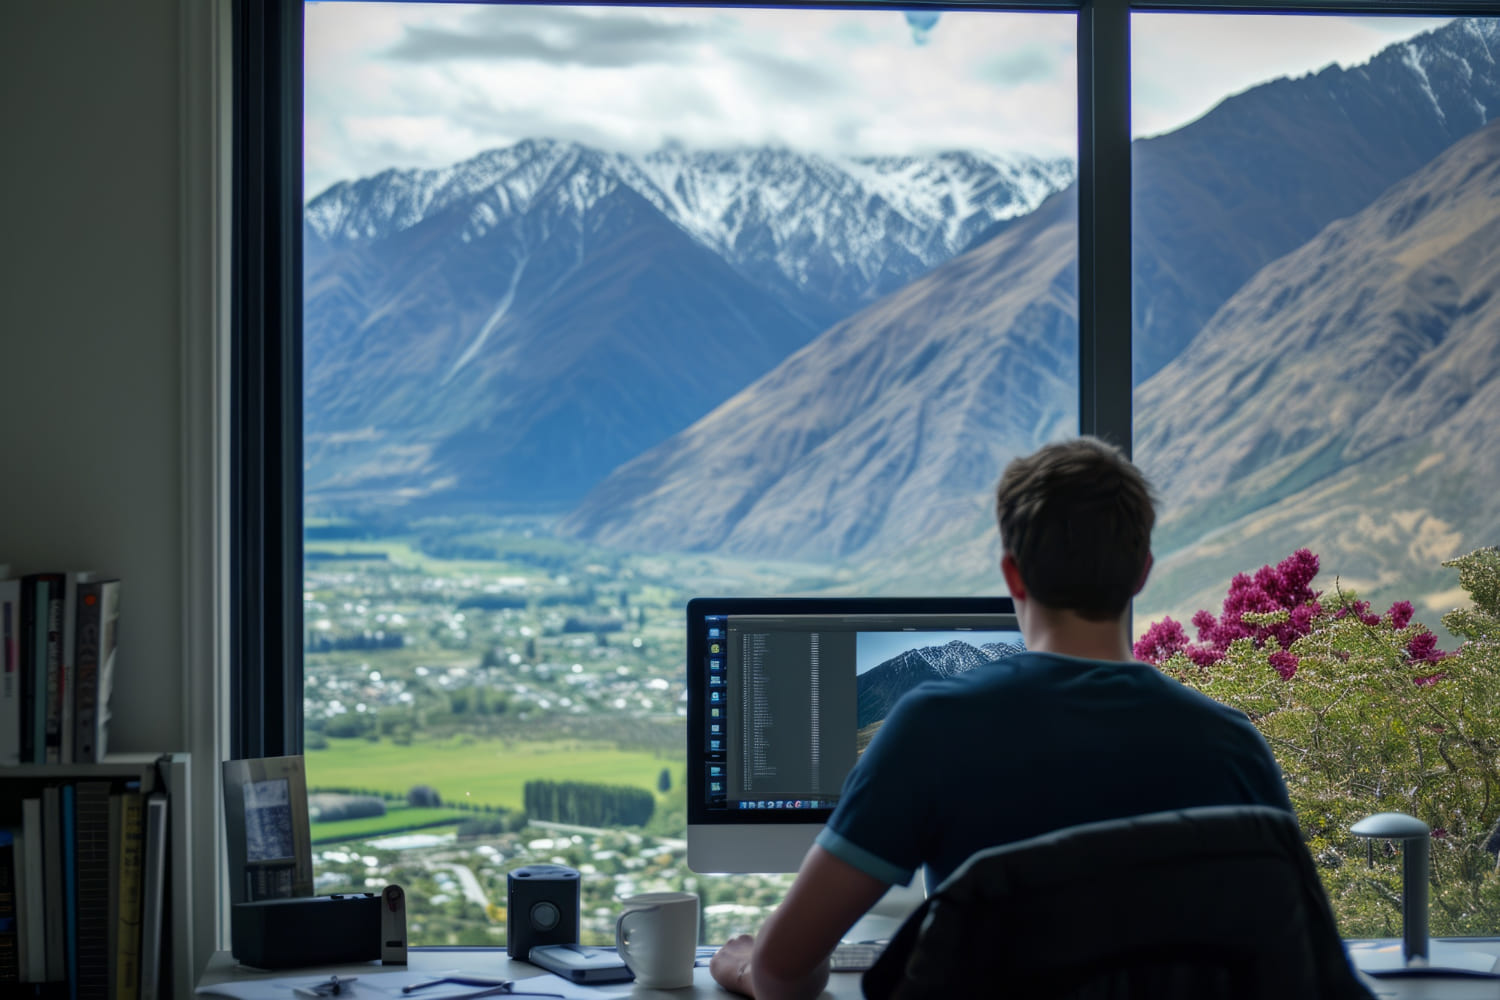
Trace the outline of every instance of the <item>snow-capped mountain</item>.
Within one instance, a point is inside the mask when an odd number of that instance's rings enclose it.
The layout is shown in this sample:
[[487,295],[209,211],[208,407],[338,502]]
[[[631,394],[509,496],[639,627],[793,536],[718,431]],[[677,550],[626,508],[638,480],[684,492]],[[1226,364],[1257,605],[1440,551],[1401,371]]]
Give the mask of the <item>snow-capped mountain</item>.
[[551,140],[535,140],[488,152],[441,171],[392,171],[331,187],[305,208],[306,485],[310,502],[344,507],[428,503],[471,509],[576,501],[610,471],[696,420],[808,342],[819,330],[949,259],[995,221],[1027,210],[1035,199],[1071,177],[1071,164],[954,153],[930,158],[831,160],[770,149],[725,153],[661,152],[637,159]]
[[866,671],[857,678],[857,726],[861,728],[884,719],[898,699],[920,683],[954,676],[1022,651],[1021,646],[1004,643],[987,643],[976,646],[955,638],[942,646],[920,647],[903,652]]
[[856,307],[890,292],[960,252],[996,222],[1030,212],[1048,195],[1072,183],[1075,168],[1071,160],[949,152],[929,157],[878,157],[834,158],[797,154],[779,148],[722,153],[661,150],[634,161],[620,156],[616,161],[623,177],[678,224],[717,251],[755,282],[804,296],[829,296],[840,318]]
[[[494,214],[524,213],[541,191],[554,189],[559,177],[606,177],[635,191],[690,235],[719,254],[747,278],[803,307],[817,323],[830,323],[961,252],[997,221],[1024,214],[1074,179],[1074,164],[1068,159],[955,151],[920,157],[830,157],[765,147],[720,151],[661,150],[642,156],[603,152],[572,143],[538,139],[483,153],[453,167],[434,170],[389,170],[369,178],[336,184],[309,202],[304,216],[310,235],[328,247],[382,240],[460,204],[486,197]],[[602,192],[581,182],[575,192],[582,209]]]

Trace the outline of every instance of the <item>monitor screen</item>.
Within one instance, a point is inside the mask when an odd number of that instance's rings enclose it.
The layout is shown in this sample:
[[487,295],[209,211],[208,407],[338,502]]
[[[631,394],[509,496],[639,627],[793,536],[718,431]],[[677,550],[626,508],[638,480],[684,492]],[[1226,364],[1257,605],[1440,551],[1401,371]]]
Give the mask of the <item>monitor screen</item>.
[[698,872],[795,872],[814,836],[836,806],[844,780],[899,698],[921,682],[959,674],[1024,649],[1010,598],[697,598],[687,607],[688,783],[688,866]]

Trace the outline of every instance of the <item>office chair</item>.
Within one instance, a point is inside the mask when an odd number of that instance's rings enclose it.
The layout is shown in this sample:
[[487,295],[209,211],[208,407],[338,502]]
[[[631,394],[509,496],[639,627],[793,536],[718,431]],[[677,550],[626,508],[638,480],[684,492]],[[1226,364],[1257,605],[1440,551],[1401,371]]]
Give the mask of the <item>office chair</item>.
[[1349,964],[1331,909],[1293,816],[1267,806],[1229,806],[1186,809],[1084,825],[978,852],[938,888],[906,922],[862,982],[866,997],[888,1000],[935,997],[1014,997],[1032,1000],[1300,1000],[1368,1000],[1371,996]]

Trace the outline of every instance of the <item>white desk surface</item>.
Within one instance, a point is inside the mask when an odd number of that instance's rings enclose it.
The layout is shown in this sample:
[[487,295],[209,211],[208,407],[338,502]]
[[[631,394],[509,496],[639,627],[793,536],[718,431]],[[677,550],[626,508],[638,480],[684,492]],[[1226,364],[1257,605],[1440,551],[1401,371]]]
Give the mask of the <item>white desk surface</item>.
[[[1366,982],[1379,1000],[1500,1000],[1500,980],[1455,977],[1383,979],[1367,977]],[[503,949],[466,951],[413,949],[407,968],[417,972],[461,968],[465,970],[519,979],[542,973],[537,967],[507,958]],[[199,982],[199,986],[262,978],[273,978],[306,973],[312,975],[372,973],[397,969],[373,963],[268,972],[238,966],[227,951],[215,952]],[[732,996],[713,982],[706,967],[697,968],[692,989],[660,990],[637,987],[632,990],[631,1000],[728,1000]],[[834,974],[823,996],[839,1000],[854,1000],[861,996],[859,973]],[[1500,954],[1500,939],[1463,942],[1468,947]]]
[[[466,951],[413,949],[409,953],[409,963],[405,968],[415,971],[433,971],[457,969],[519,979],[541,974],[545,971],[524,962],[510,960],[503,949]],[[199,987],[229,982],[266,978],[280,978],[299,974],[322,975],[354,975],[396,970],[400,968],[373,963],[266,972],[237,965],[227,950],[214,953],[199,981]],[[694,987],[675,990],[661,990],[638,987],[632,988],[631,1000],[697,1000],[701,998],[728,1000],[735,995],[721,989],[712,979],[706,966],[696,967]],[[822,996],[839,1000],[854,1000],[861,997],[859,973],[840,973],[831,976],[829,987]],[[631,984],[615,984],[619,988],[626,988]]]

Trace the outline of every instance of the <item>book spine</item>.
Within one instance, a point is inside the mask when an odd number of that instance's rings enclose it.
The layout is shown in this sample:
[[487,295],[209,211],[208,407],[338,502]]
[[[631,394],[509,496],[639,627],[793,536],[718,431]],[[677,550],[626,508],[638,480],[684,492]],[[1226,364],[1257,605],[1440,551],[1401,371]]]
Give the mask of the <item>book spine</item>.
[[77,674],[78,703],[76,761],[97,762],[106,754],[110,695],[112,691],[121,596],[121,582],[116,579],[88,583],[80,588],[79,663]]
[[65,978],[69,988],[69,1000],[77,1000],[77,868],[76,845],[76,789],[72,784],[62,786],[63,852],[64,907],[66,972]]
[[32,982],[30,966],[30,943],[27,925],[28,909],[26,867],[27,852],[25,846],[24,826],[12,828],[13,844],[13,888],[15,899],[18,974],[19,982]]
[[22,694],[18,643],[20,626],[20,580],[0,580],[0,673],[0,718],[0,765],[14,765],[21,763]]
[[109,875],[109,828],[110,784],[104,781],[80,781],[76,787],[76,906],[77,910],[76,991],[79,1000],[108,1000],[107,966],[108,916],[110,894]]
[[0,829],[0,983],[17,983],[21,982],[16,899],[14,833]]
[[74,653],[75,700],[74,759],[79,762],[97,763],[94,733],[98,686],[100,635],[100,590],[103,584],[95,582],[80,585],[78,589]]
[[46,608],[47,583],[28,576],[22,582],[21,618],[18,638],[19,668],[21,672],[21,756],[24,763],[41,763],[43,755],[41,738],[44,722],[44,668],[37,655],[37,644],[39,608]]
[[62,640],[64,609],[64,595],[60,586],[53,585],[49,589],[45,618],[45,643],[44,647],[46,704],[45,709],[45,763],[61,763],[62,721],[62,703],[66,693],[66,680],[64,676],[62,660]]
[[165,879],[168,799],[165,793],[153,792],[145,801],[146,829],[142,886],[142,905],[140,963],[140,1000],[161,1000],[163,935],[165,928]]
[[55,786],[42,789],[43,870],[46,949],[45,982],[63,982],[66,977],[65,923],[64,916],[63,835],[60,789]]
[[24,926],[24,943],[27,950],[26,965],[30,983],[46,981],[46,947],[44,897],[44,881],[42,804],[40,798],[29,798],[22,801],[22,821],[24,853],[23,881],[24,887],[21,897],[25,908],[21,915]]
[[121,849],[119,865],[119,910],[117,936],[115,1000],[137,1000],[140,981],[141,904],[144,855],[143,797],[138,790],[127,790],[121,799]]
[[115,791],[109,795],[108,822],[108,858],[107,885],[109,890],[106,914],[106,974],[105,981],[109,997],[113,997],[116,991],[118,940],[118,925],[120,910],[120,850],[122,826],[122,806],[125,792]]
[[78,608],[78,591],[80,584],[92,577],[90,573],[69,572],[64,579],[64,592],[60,633],[61,643],[59,676],[63,683],[60,695],[60,738],[59,755],[61,764],[69,764],[74,762],[76,697],[76,620]]

